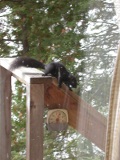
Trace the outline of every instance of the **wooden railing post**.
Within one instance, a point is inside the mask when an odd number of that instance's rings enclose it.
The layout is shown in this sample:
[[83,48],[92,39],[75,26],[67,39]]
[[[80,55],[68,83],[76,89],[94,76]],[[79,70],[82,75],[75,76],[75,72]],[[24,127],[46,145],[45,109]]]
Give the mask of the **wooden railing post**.
[[28,84],[26,85],[27,91],[27,131],[26,135],[27,141],[27,160],[43,160],[43,119],[44,101],[44,84]]
[[2,67],[0,65],[0,160],[10,160],[11,158],[11,73]]

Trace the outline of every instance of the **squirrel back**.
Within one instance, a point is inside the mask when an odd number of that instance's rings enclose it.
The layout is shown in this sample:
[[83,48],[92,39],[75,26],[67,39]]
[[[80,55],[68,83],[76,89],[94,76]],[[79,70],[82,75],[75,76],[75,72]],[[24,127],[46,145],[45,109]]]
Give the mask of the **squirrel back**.
[[15,59],[12,63],[10,67],[11,70],[13,70],[23,66],[23,67],[38,68],[45,69],[45,64],[43,64],[43,63],[32,58],[26,57],[19,57]]

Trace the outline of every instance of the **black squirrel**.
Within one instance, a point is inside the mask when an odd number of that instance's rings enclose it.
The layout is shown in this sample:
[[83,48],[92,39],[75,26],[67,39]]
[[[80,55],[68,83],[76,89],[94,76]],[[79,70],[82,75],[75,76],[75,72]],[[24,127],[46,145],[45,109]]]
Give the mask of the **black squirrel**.
[[69,90],[72,90],[72,88],[76,88],[77,86],[77,81],[75,77],[76,76],[74,76],[68,71],[67,70],[64,65],[58,62],[52,62],[48,64],[44,64],[41,62],[39,62],[39,61],[32,58],[26,57],[19,57],[15,59],[11,64],[10,69],[13,70],[20,67],[25,66],[23,67],[39,68],[44,69],[44,73],[43,75],[45,76],[50,75],[57,78],[58,82],[58,85],[61,89],[62,83],[64,83],[68,86]]

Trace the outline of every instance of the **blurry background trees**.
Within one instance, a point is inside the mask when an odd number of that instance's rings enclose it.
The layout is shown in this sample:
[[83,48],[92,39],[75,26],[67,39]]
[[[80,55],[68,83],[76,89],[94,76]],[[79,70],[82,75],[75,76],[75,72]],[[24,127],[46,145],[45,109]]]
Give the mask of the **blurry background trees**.
[[[74,91],[100,112],[107,117],[108,111],[109,93],[115,58],[116,58],[116,52],[119,36],[116,23],[113,1],[101,0],[63,0],[59,1],[55,0],[2,0],[0,3],[0,57],[8,57],[27,56],[35,58],[45,63],[49,63],[53,60],[61,61],[77,78],[79,82],[78,88]],[[44,160],[56,160],[60,159],[69,160],[79,159],[84,160],[103,160],[105,154],[101,151],[88,140],[71,128],[69,128],[66,132],[58,133],[54,133],[48,132],[45,127],[44,135]],[[12,160],[21,160],[25,159],[25,119],[26,115],[25,98],[25,87],[18,82],[13,86],[13,94],[12,117]],[[45,118],[46,116],[46,109],[45,111]]]

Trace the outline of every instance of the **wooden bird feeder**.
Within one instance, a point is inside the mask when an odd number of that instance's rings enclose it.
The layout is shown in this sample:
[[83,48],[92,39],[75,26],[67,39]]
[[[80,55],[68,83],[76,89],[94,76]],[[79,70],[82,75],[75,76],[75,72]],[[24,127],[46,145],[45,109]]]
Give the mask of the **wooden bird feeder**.
[[105,117],[98,112],[77,95],[73,92],[69,91],[69,90],[64,84],[61,90],[57,87],[57,83],[55,79],[51,77],[45,77],[41,76],[41,71],[36,69],[20,68],[10,72],[10,65],[13,59],[11,58],[1,58],[0,61],[0,160],[11,160],[11,76],[13,76],[26,85],[26,97],[27,115],[26,124],[27,128],[26,132],[26,146],[27,160],[43,160],[43,115],[44,107],[51,109],[56,108],[60,108],[67,109],[69,118],[69,125],[75,129],[81,134],[92,142],[101,149],[105,152],[106,130],[107,122]]

